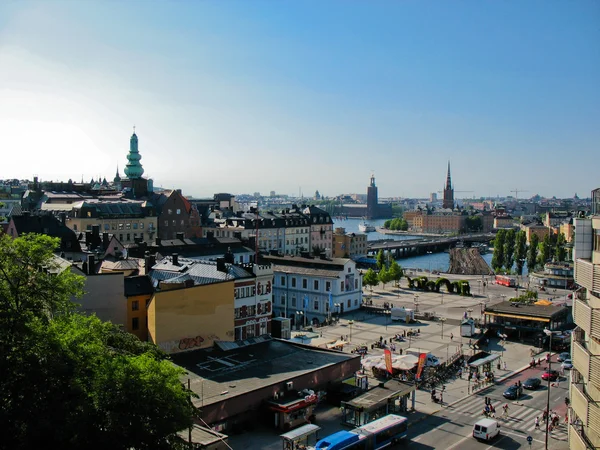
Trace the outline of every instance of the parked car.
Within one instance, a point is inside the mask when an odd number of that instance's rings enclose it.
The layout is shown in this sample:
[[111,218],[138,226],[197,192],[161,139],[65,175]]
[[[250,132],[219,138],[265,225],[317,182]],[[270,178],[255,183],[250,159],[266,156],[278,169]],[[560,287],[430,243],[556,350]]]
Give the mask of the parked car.
[[547,380],[554,381],[558,379],[559,375],[558,371],[554,370],[549,371],[547,368],[542,375],[541,377],[543,380]]
[[535,390],[541,385],[541,380],[538,378],[528,378],[523,384],[524,389]]
[[563,370],[569,370],[573,368],[573,365],[571,359],[567,359],[562,362],[561,366]]
[[562,352],[564,353],[560,353],[557,359],[558,362],[562,362],[566,360],[566,359],[570,359],[570,353],[568,352]]
[[519,386],[512,385],[507,389],[503,392],[503,396],[508,399],[513,400],[517,399],[518,398],[522,395],[522,388],[517,387]]

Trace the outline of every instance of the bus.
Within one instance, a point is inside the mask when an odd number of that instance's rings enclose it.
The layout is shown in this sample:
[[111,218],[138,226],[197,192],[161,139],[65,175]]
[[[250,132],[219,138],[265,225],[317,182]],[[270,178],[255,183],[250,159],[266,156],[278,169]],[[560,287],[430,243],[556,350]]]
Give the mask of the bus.
[[496,275],[495,280],[496,284],[509,287],[516,287],[516,282],[515,278],[509,276],[503,275]]
[[339,431],[318,441],[314,448],[318,450],[376,450],[388,447],[406,437],[408,425],[408,418],[397,415],[390,414],[367,424],[356,428],[350,431]]

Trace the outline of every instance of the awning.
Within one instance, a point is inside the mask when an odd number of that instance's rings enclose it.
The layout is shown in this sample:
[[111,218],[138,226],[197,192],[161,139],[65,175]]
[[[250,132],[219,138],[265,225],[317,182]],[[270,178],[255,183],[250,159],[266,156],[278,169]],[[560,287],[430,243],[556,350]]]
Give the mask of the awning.
[[484,314],[489,316],[504,317],[517,319],[530,320],[544,322],[550,322],[550,318],[546,318],[531,316],[527,316],[511,314],[490,312],[486,311]]
[[284,440],[291,441],[296,441],[313,434],[322,428],[314,424],[307,424],[279,436]]
[[470,367],[472,367],[476,368],[488,363],[490,363],[501,357],[497,354],[493,354],[476,360],[469,364]]

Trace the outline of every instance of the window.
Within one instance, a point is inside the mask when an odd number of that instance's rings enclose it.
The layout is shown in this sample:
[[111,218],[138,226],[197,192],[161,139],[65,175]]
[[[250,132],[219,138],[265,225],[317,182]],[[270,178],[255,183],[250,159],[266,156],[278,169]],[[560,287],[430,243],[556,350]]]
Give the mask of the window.
[[133,224],[133,228],[134,230],[138,229],[138,223],[136,222],[134,223]]
[[236,319],[240,319],[241,317],[241,308],[235,308],[234,313],[234,318]]
[[106,231],[110,230],[110,224],[106,223],[104,225],[104,230],[106,230]]
[[292,297],[291,302],[291,306],[292,308],[296,307],[296,298],[294,297]]
[[[139,228],[142,229],[144,229],[144,223],[142,222],[139,223]],[[150,228],[152,228],[151,225]]]
[[123,234],[119,234],[119,241],[123,241]]
[[144,240],[144,234],[142,233],[140,233],[140,239]]
[[355,299],[354,304],[356,306],[358,306],[358,299]]
[[351,299],[348,299],[347,302],[347,307],[350,308],[351,306]]
[[165,220],[164,222],[164,226],[167,227],[168,227],[169,223],[168,220]]
[[176,226],[176,220],[172,220],[172,225],[175,226]]
[[[77,224],[74,224],[73,227],[74,231],[77,231],[78,227],[77,229]],[[11,228],[11,233],[13,231]]]
[[326,292],[331,292],[331,283],[330,281],[326,281],[325,284],[325,288]]
[[285,299],[285,295],[282,295],[281,300],[281,305],[285,305],[286,301]]
[[184,221],[182,218],[181,223],[182,227],[184,225]]
[[319,308],[319,304],[318,300],[315,300],[314,303],[314,310],[318,310]]
[[130,233],[127,233],[127,239],[125,240],[130,241],[131,240]]
[[90,213],[88,210],[87,215],[88,218],[92,217],[91,212]]
[[294,277],[292,277],[291,282],[291,287],[295,288],[296,286],[296,278]]
[[281,276],[281,286],[285,286],[285,284],[286,286],[285,279],[286,281],[285,276]]
[[139,309],[139,301],[135,300],[133,301],[132,302],[132,311],[138,311]]
[[177,209],[176,212],[177,215],[181,214],[181,210],[179,209]]
[[348,267],[348,273],[351,273],[351,269],[352,268]]
[[303,279],[302,282],[302,287],[303,289],[307,289],[307,279]]
[[112,223],[111,228],[112,230],[116,230],[117,229],[117,225],[116,223]]
[[358,288],[358,279],[355,279],[355,285],[354,287],[356,291]]
[[246,327],[246,336],[247,338],[256,336],[255,335],[255,325],[253,324],[251,324]]
[[127,223],[126,225],[126,229],[129,230],[131,229],[131,223]]
[[132,318],[132,330],[138,330],[139,328],[139,318],[135,317],[137,318]]
[[319,288],[319,282],[318,280],[314,280],[314,290],[318,290]]

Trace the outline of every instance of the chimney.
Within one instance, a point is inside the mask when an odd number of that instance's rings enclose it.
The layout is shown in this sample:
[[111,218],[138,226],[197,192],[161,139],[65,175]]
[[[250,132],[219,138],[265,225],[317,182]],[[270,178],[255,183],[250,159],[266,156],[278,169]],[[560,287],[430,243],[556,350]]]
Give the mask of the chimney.
[[86,231],[85,233],[86,239],[85,237],[85,241],[88,247],[91,247],[92,245],[92,232],[90,231]]
[[145,262],[145,274],[148,274],[153,266],[155,265],[155,255],[151,255],[150,252],[145,252],[144,258]]
[[234,256],[232,252],[231,251],[231,247],[228,247],[228,249],[224,256],[224,261],[231,264],[234,264]]
[[87,266],[88,270],[88,275],[95,275],[95,256],[93,255],[88,255],[88,262]]
[[95,240],[98,239],[99,239],[100,233],[100,226],[98,225],[92,225],[92,233]]
[[183,242],[184,238],[184,233],[182,232],[177,232],[176,235],[176,239],[182,240]]
[[63,226],[66,225],[66,213],[62,212],[61,212],[59,216],[60,218],[61,223]]
[[225,258],[221,257],[218,257],[216,263],[217,261],[217,270],[224,273],[227,273],[227,267],[225,262]]
[[102,235],[102,242],[103,248],[106,250],[108,248],[109,242],[109,234],[106,232],[105,231]]
[[175,265],[179,265],[178,257],[178,253],[173,253],[172,256],[172,264]]

